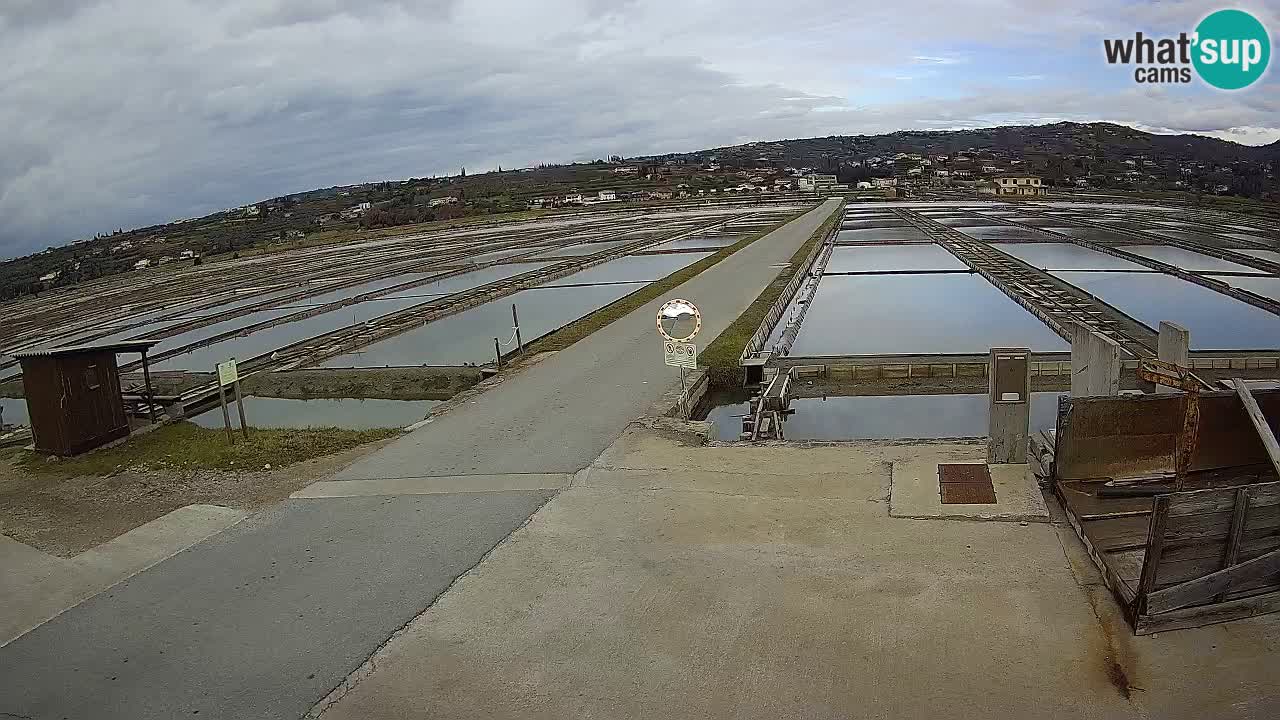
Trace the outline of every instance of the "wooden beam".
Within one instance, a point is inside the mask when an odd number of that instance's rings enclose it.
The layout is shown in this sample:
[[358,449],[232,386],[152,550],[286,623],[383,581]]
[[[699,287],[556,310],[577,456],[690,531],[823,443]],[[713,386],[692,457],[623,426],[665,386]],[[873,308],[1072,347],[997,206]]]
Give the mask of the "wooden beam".
[[1185,607],[1227,590],[1237,581],[1251,580],[1280,571],[1280,550],[1274,550],[1261,556],[1193,580],[1151,593],[1146,598],[1146,614],[1156,614]]
[[[1220,569],[1226,569],[1236,564],[1246,521],[1249,499],[1249,487],[1241,487],[1236,490],[1235,499],[1235,507],[1233,513]],[[1222,602],[1225,598],[1225,592],[1215,596],[1214,602]]]
[[1280,611],[1280,592],[1272,592],[1267,594],[1237,599],[1215,604],[1185,608],[1155,615],[1138,615],[1134,624],[1135,635],[1146,635],[1154,633],[1197,627],[1246,618],[1268,613]]
[[1240,378],[1233,378],[1232,383],[1264,446],[1274,468],[1280,475],[1280,445],[1272,431],[1266,418],[1263,414],[1244,380]]
[[1170,496],[1163,495],[1154,498],[1143,565],[1136,594],[1135,604],[1139,614],[1145,614],[1147,610],[1147,597],[1155,585],[1165,538],[1165,531],[1170,505]]

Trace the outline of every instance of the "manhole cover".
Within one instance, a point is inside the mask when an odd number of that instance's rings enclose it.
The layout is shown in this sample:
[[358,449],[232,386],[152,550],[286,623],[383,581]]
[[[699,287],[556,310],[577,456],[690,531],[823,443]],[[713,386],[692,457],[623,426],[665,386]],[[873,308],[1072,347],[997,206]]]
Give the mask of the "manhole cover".
[[986,464],[939,464],[938,469],[941,504],[993,504],[997,502],[989,470]]
[[985,464],[938,464],[939,483],[982,483],[990,486],[992,482],[989,467]]

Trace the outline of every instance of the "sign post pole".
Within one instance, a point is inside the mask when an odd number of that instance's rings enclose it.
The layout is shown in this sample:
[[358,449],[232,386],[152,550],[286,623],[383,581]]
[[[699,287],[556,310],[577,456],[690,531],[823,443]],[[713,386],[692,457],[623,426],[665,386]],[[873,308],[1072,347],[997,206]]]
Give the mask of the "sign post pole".
[[242,402],[240,396],[240,389],[238,371],[235,359],[232,358],[225,362],[216,364],[216,373],[218,378],[219,394],[224,420],[226,434],[229,444],[234,444],[234,439],[226,396],[228,386],[234,386],[242,428],[246,439],[248,438]]
[[226,396],[226,387],[219,382],[219,396],[224,420],[226,436],[229,444],[233,445],[234,441]]
[[512,307],[513,322],[515,338],[517,343],[518,350],[521,355],[523,354],[523,344],[517,312],[517,306],[513,302]]
[[234,390],[243,437],[247,441],[249,437],[241,389],[241,383],[238,378],[234,384]]

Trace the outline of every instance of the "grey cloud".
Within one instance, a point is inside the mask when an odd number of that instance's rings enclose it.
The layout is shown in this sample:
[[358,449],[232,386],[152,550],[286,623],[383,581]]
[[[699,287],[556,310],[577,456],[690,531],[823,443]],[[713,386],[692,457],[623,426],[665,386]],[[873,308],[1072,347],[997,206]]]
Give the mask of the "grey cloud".
[[[970,40],[991,35],[991,25],[958,11],[877,8],[852,13],[847,7],[798,0],[795,7],[749,0],[728,5],[559,0],[505,6],[449,0],[426,3],[392,0],[169,0],[164,3],[122,0],[109,6],[62,1],[58,13],[28,14],[22,32],[0,24],[0,258],[105,230],[195,215],[280,194],[335,184],[509,166],[703,148],[761,139],[886,131],[910,127],[952,127],[1039,118],[1106,119],[1185,129],[1272,128],[1280,126],[1274,92],[1209,96],[1194,104],[1178,98],[1035,86],[953,89],[946,100],[849,102],[848,79],[874,89],[861,73],[880,73],[876,52],[887,52],[883,67],[921,57],[957,57],[949,48],[932,48],[942,38]],[[1101,1],[1069,9],[997,0],[1011,23],[1033,25],[1051,19],[1075,28],[1096,24]]]
[[26,29],[52,22],[66,20],[85,7],[97,4],[102,0],[6,0],[0,7],[0,30],[17,30]]

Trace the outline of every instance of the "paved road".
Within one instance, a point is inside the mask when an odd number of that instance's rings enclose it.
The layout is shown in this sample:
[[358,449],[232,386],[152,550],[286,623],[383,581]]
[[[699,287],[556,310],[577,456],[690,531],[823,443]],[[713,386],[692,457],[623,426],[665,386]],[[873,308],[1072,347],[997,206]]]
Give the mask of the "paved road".
[[[357,485],[370,478],[382,496],[293,499],[167,560],[0,649],[0,717],[121,719],[172,718],[296,718],[302,716],[399,628],[430,605],[438,594],[547,501],[561,475],[585,468],[622,430],[675,384],[677,375],[662,364],[652,321],[659,303],[652,303],[385,448],[337,476]],[[737,317],[838,204],[830,202],[739,252],[674,291],[703,308],[705,338],[714,337]],[[406,485],[387,478],[433,478],[433,494],[412,495]]]
[[552,490],[292,501],[247,520],[88,601],[0,649],[0,717],[143,720],[185,717],[238,719],[300,717],[392,635],[553,495]]
[[[516,473],[572,473],[587,467],[629,423],[641,415],[678,380],[677,371],[664,365],[654,321],[661,299],[643,307],[504,384],[499,392],[484,393],[473,403],[450,411],[421,431],[409,434],[377,453],[354,464],[336,477],[341,480]],[[719,334],[748,307],[793,253],[835,209],[839,201],[831,201],[742,250],[672,291],[672,296],[691,300],[702,310],[704,324],[697,341],[705,342]]]

